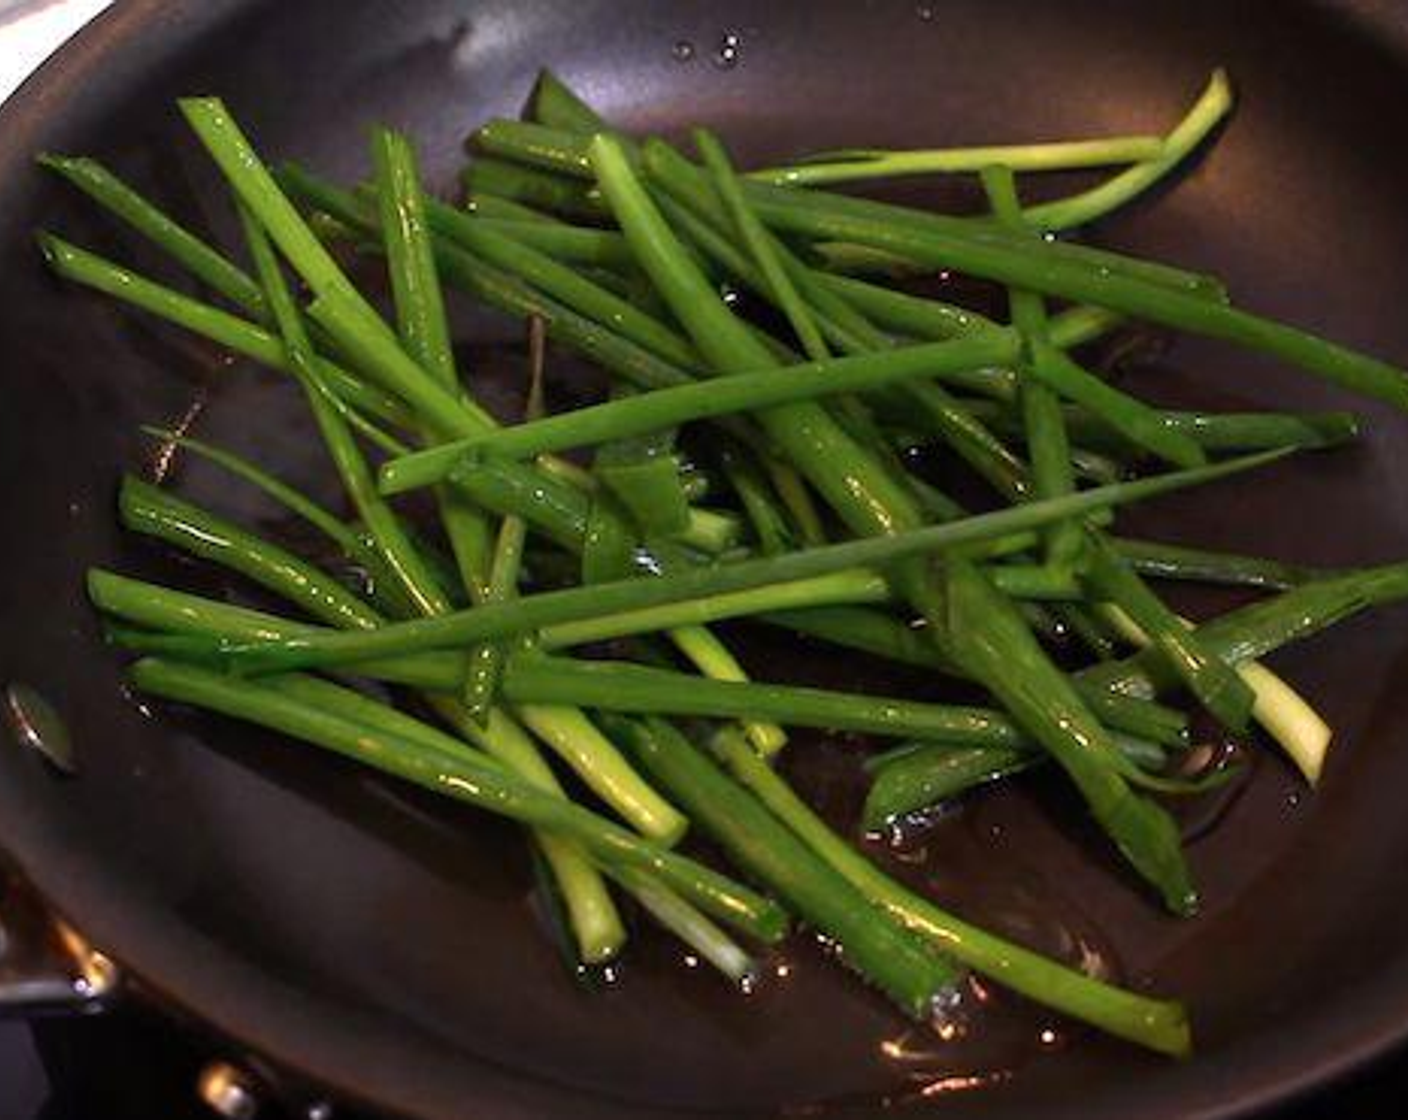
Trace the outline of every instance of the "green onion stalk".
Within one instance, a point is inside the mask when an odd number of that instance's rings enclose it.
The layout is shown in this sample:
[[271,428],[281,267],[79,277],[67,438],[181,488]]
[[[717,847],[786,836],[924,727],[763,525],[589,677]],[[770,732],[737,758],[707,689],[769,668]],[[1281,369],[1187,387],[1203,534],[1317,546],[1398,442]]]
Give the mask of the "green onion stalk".
[[[317,745],[436,792],[548,832],[573,837],[604,862],[628,864],[650,873],[702,910],[765,942],[776,942],[786,932],[787,918],[777,905],[709,869],[521,779],[491,759],[466,752],[451,738],[443,749],[431,749],[421,740],[342,715],[338,708],[298,700],[270,684],[240,680],[195,666],[145,658],[130,669],[134,687],[147,694],[191,704],[270,728]],[[408,718],[387,708],[398,721]]]
[[1180,1004],[1120,989],[987,933],[900,886],[833,833],[770,767],[736,740],[721,734],[717,742],[726,764],[736,778],[861,891],[947,955],[1039,1003],[1138,1044],[1172,1055],[1186,1055],[1192,1045],[1185,1011]]

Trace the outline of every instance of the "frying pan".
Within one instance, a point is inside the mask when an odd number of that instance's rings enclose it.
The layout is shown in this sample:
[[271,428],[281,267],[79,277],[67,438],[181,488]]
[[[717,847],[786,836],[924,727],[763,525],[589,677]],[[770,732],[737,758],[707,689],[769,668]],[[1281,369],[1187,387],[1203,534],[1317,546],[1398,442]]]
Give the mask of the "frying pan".
[[[0,844],[53,907],[154,996],[273,1065],[361,1105],[419,1116],[874,1114],[887,1103],[931,1104],[951,1117],[1225,1117],[1261,1108],[1379,1053],[1408,1032],[1408,811],[1408,642],[1401,610],[1358,621],[1279,660],[1333,722],[1340,741],[1321,792],[1310,798],[1274,757],[1189,847],[1208,905],[1191,924],[1162,917],[1104,856],[1067,799],[1038,783],[984,798],[937,831],[916,874],[940,898],[1013,935],[1097,947],[1123,975],[1188,998],[1200,1053],[1182,1065],[1063,1030],[1055,1053],[1028,1052],[1040,1016],[1009,1002],[972,1024],[975,1041],[947,1047],[898,1021],[879,999],[803,943],[789,950],[790,973],[744,1001],[645,935],[614,986],[586,993],[558,967],[538,925],[523,848],[513,831],[243,727],[139,708],[128,697],[81,594],[83,569],[94,562],[221,593],[219,578],[123,538],[112,514],[115,477],[147,455],[135,428],[204,402],[202,428],[326,495],[326,473],[287,387],[50,280],[30,242],[40,223],[156,272],[162,264],[31,167],[41,149],[97,154],[193,223],[228,239],[232,225],[213,175],[180,129],[171,100],[191,91],[223,94],[270,156],[295,156],[344,179],[363,170],[365,125],[383,119],[418,136],[434,184],[450,189],[462,134],[484,116],[518,111],[538,66],[551,65],[624,127],[667,131],[700,120],[719,128],[744,160],[775,159],[819,146],[933,144],[1163,129],[1218,63],[1232,69],[1243,104],[1214,153],[1165,196],[1106,223],[1109,242],[1222,274],[1245,303],[1401,361],[1408,356],[1408,149],[1398,141],[1408,96],[1408,4],[1077,0],[649,3],[642,0],[127,0],[70,44],[0,113],[0,505],[5,517],[0,676],[39,688],[70,726],[80,773],[60,779],[35,756],[0,743]],[[1362,445],[1139,511],[1143,530],[1326,565],[1408,556],[1408,426],[1370,406]],[[1322,408],[1338,396],[1255,357],[1185,339],[1140,372],[1140,388],[1169,403]],[[198,498],[277,532],[273,510],[190,464],[179,481]],[[458,307],[466,361],[491,365],[515,333],[502,319]],[[846,798],[823,766],[807,780],[812,796]],[[835,749],[799,736],[793,754],[824,759]],[[728,34],[739,37],[736,58],[714,56]],[[1022,927],[1036,913],[1054,929]]]

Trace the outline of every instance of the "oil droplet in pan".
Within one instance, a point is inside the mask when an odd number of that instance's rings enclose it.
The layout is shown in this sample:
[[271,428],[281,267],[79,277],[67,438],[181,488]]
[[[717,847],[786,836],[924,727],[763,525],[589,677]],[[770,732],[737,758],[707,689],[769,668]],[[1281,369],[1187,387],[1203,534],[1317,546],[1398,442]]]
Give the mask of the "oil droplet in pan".
[[936,999],[930,1022],[911,1026],[879,1043],[880,1056],[905,1087],[882,1101],[887,1106],[910,1104],[948,1094],[969,1091],[1006,1081],[1056,1039],[1055,1030],[1048,1025],[1034,1026],[1024,1014],[1014,1014],[992,988],[969,976]]
[[721,38],[712,60],[715,67],[719,69],[732,69],[740,62],[741,39],[740,35],[734,32],[727,32]]
[[1208,835],[1227,817],[1246,790],[1259,764],[1261,753],[1232,740],[1219,740],[1200,744],[1190,749],[1184,766],[1178,772],[1178,777],[1203,778],[1219,772],[1234,771],[1224,783],[1204,793],[1173,799],[1169,806],[1185,844],[1192,843]]
[[[979,873],[1000,855],[1007,863],[1007,840],[991,835],[1000,823],[979,799],[958,812],[903,823],[898,837],[872,837],[870,850],[890,873],[921,894],[973,917],[995,933],[1093,976],[1121,983],[1123,970],[1115,952],[1079,905],[1064,897],[1058,887],[1016,861],[998,881]],[[910,1025],[879,1043],[879,1057],[904,1085],[882,1099],[883,1106],[912,1106],[937,1097],[976,1090],[1006,1081],[1045,1055],[1067,1046],[1075,1028],[1054,1021],[1049,1013],[1019,995],[970,972],[935,1002],[928,1023]],[[884,840],[899,841],[898,850]]]

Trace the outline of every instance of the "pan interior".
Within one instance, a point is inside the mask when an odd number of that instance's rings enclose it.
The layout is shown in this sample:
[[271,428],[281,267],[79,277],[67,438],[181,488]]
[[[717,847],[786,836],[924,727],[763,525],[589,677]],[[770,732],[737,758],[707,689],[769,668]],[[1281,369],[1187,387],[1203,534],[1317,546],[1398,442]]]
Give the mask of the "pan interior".
[[[1393,359],[1408,360],[1408,154],[1383,136],[1408,94],[1404,59],[1390,31],[1322,4],[1039,2],[697,4],[308,0],[293,4],[134,4],[115,15],[9,113],[0,144],[0,353],[4,354],[0,497],[8,525],[0,677],[38,687],[69,720],[82,774],[58,782],[27,757],[0,750],[0,838],[63,910],[159,991],[258,1048],[361,1098],[445,1116],[477,1102],[515,1109],[762,1111],[811,1104],[842,1112],[953,1092],[954,1115],[1021,1116],[1036,1102],[1088,1116],[1215,1112],[1260,1100],[1368,1051],[1408,1023],[1408,895],[1384,888],[1408,851],[1404,693],[1408,678],[1404,612],[1363,619],[1276,661],[1336,727],[1338,744],[1322,791],[1313,797],[1269,754],[1221,821],[1189,847],[1207,905],[1197,922],[1167,920],[1116,871],[1061,790],[1037,781],[972,802],[898,866],[973,919],[1050,945],[1101,952],[1115,971],[1188,999],[1202,1055],[1177,1067],[1063,1029],[1008,999],[970,1002],[956,1042],[909,1023],[803,940],[772,961],[773,979],[745,1000],[651,933],[639,937],[615,982],[589,992],[562,971],[540,926],[522,843],[514,832],[247,728],[134,705],[82,599],[83,570],[96,563],[216,593],[234,586],[122,536],[114,526],[114,480],[147,460],[137,425],[172,421],[200,402],[199,429],[332,500],[320,449],[289,384],[208,351],[100,300],[60,289],[43,273],[29,237],[40,224],[161,276],[166,264],[26,165],[39,147],[97,155],[197,226],[234,245],[228,204],[171,105],[179,93],[222,94],[269,157],[295,156],[345,180],[366,170],[366,124],[386,120],[416,135],[434,183],[451,190],[462,136],[482,118],[518,111],[538,66],[551,65],[625,128],[675,133],[698,121],[722,132],[742,162],[771,161],[820,147],[940,145],[1163,130],[1218,64],[1233,71],[1242,105],[1211,155],[1173,190],[1100,229],[1102,242],[1224,275],[1237,300]],[[1147,534],[1331,565],[1408,556],[1404,420],[1370,406],[1362,445],[1140,510],[1133,520]],[[1344,398],[1304,377],[1223,346],[1181,340],[1135,375],[1159,402],[1225,408],[1326,407]],[[517,328],[457,301],[457,335],[470,377],[509,378],[516,372]],[[183,492],[276,533],[289,527],[256,496],[189,462],[176,470]],[[804,787],[844,809],[848,749],[801,733],[791,750]],[[815,670],[844,683],[855,667],[773,644],[756,653],[773,679]],[[569,395],[592,375],[568,356],[553,367]],[[972,205],[972,191],[945,184],[905,193]]]

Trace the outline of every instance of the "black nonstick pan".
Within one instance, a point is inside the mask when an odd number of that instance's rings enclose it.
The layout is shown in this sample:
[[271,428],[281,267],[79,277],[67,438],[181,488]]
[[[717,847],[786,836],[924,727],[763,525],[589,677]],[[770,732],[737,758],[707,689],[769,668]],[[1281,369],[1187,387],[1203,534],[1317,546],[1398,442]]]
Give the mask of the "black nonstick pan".
[[[220,590],[216,577],[122,537],[111,509],[118,471],[146,462],[138,424],[177,419],[199,400],[202,429],[316,488],[320,455],[288,386],[52,281],[32,243],[41,224],[144,266],[158,262],[32,166],[40,150],[96,154],[196,225],[228,238],[234,227],[213,173],[181,129],[172,99],[196,91],[224,95],[269,156],[295,156],[345,180],[365,167],[365,126],[383,119],[417,135],[434,184],[450,191],[464,133],[487,115],[517,113],[540,66],[551,65],[625,128],[667,131],[706,121],[751,162],[839,145],[929,145],[1164,129],[1218,64],[1231,69],[1243,104],[1212,153],[1172,191],[1104,224],[1104,242],[1222,274],[1242,302],[1401,362],[1408,359],[1408,4],[1073,0],[703,3],[597,0],[126,0],[71,44],[0,113],[0,626],[0,678],[37,688],[69,726],[78,773],[61,777],[36,754],[0,741],[0,848],[65,921],[111,958],[143,995],[192,1018],[272,1070],[358,1105],[421,1117],[873,1115],[892,1105],[956,1117],[1220,1117],[1253,1113],[1384,1051],[1408,1032],[1408,614],[1388,610],[1286,653],[1276,664],[1322,706],[1339,740],[1321,792],[1311,796],[1270,752],[1216,820],[1194,822],[1190,853],[1208,904],[1193,923],[1161,917],[1096,850],[1069,801],[1038,783],[981,800],[933,833],[920,872],[938,896],[1012,935],[1088,949],[1130,980],[1184,995],[1193,1010],[1198,1054],[1177,1064],[1078,1033],[1003,999],[956,1042],[927,1036],[804,943],[788,949],[788,972],[745,1000],[645,936],[614,983],[586,991],[560,968],[541,930],[524,849],[514,831],[244,727],[142,708],[130,699],[81,593],[84,568],[99,563]],[[1362,445],[1139,511],[1148,531],[1326,565],[1408,556],[1408,421],[1370,406]],[[1136,372],[1162,401],[1226,406],[1322,407],[1341,400],[1333,391],[1227,347],[1183,340]],[[455,311],[466,360],[488,368],[518,337],[507,322],[463,305]],[[188,492],[277,532],[274,511],[195,465],[177,464]],[[809,789],[828,797],[827,773],[812,772]],[[820,735],[792,749],[826,757]]]

